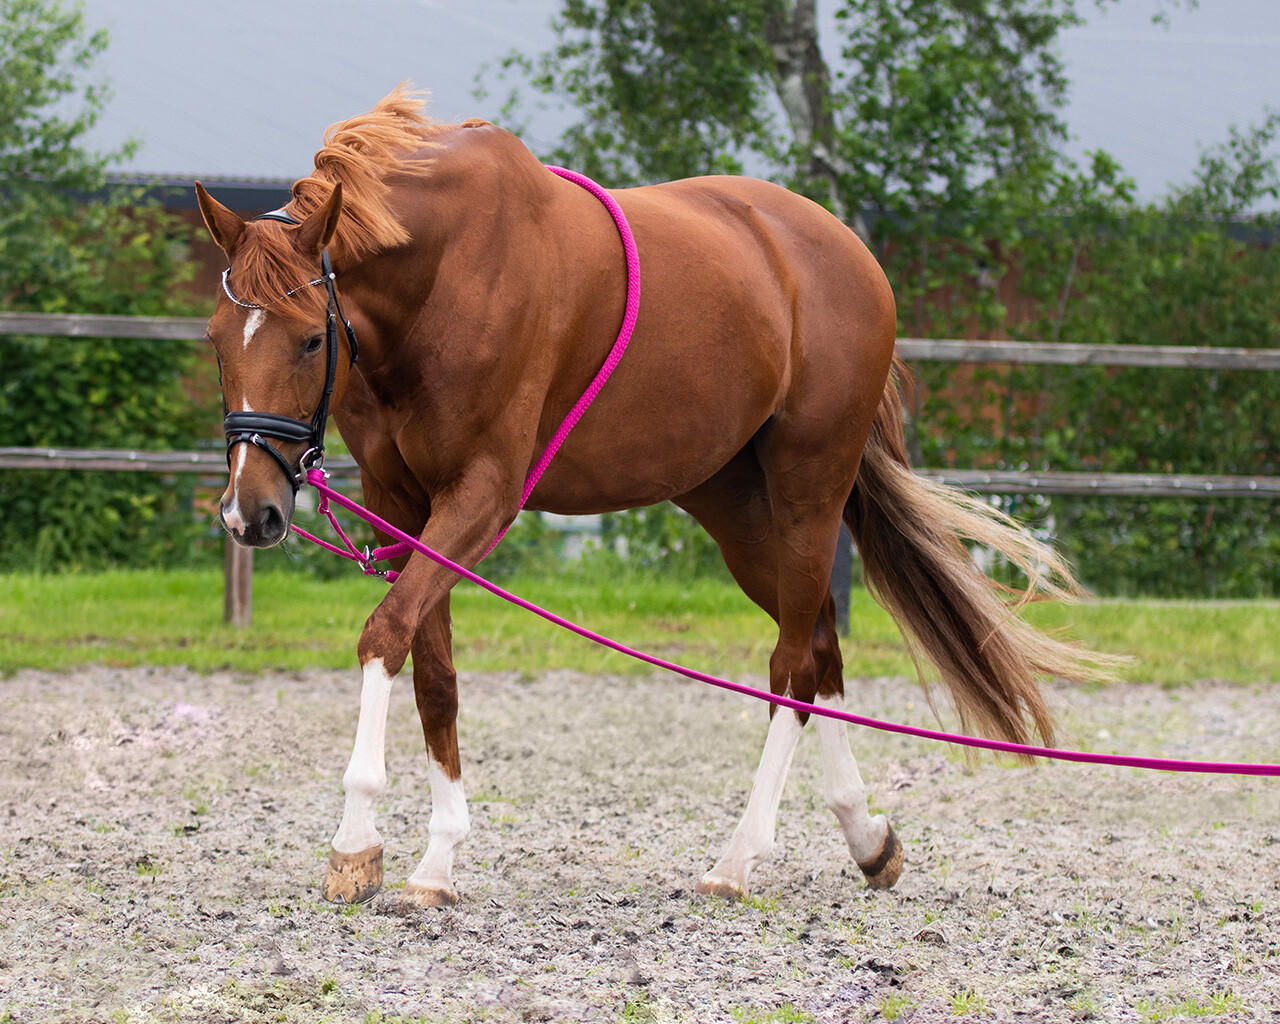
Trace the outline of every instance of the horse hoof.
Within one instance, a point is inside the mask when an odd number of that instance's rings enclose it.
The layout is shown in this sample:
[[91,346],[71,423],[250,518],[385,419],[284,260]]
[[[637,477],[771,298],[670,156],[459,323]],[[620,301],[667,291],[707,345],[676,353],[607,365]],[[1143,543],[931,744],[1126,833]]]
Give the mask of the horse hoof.
[[697,888],[697,892],[704,895],[717,896],[727,900],[738,900],[745,899],[747,895],[745,888],[727,880],[707,874],[700,882]]
[[330,859],[322,890],[323,899],[332,903],[347,904],[363,903],[373,898],[381,888],[383,879],[383,848],[379,845],[355,854],[345,854],[331,849]]
[[891,825],[888,825],[885,838],[879,853],[868,861],[859,861],[858,865],[864,874],[868,887],[874,889],[889,889],[896,883],[903,869],[904,859],[903,849]]
[[458,895],[453,889],[416,885],[411,883],[407,884],[400,897],[405,901],[417,907],[428,908],[440,908],[454,906],[458,901]]

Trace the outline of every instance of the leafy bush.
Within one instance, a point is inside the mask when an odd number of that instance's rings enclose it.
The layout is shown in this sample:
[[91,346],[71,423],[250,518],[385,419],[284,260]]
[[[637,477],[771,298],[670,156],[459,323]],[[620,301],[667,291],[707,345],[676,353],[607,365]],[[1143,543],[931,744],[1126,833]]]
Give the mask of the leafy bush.
[[[0,263],[0,305],[10,310],[120,314],[192,313],[192,308],[173,288],[190,275],[185,227],[145,202],[137,188],[106,189],[105,166],[116,154],[94,154],[81,143],[105,103],[105,89],[90,77],[91,66],[106,44],[105,33],[88,34],[80,11],[49,0],[0,0]],[[193,372],[192,345],[172,342],[0,336],[0,446],[187,448],[208,432],[183,383]],[[188,559],[193,534],[191,477],[165,480],[149,474],[30,471],[0,471],[0,566],[26,569],[150,563],[166,555]]]

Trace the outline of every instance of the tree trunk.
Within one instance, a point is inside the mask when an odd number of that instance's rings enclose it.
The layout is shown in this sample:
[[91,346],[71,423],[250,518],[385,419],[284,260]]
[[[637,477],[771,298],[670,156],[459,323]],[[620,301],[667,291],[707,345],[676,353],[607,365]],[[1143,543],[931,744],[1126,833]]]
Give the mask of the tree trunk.
[[819,47],[815,0],[796,0],[776,6],[766,20],[765,35],[774,58],[774,81],[777,94],[787,116],[799,156],[796,169],[810,180],[823,183],[831,211],[853,229],[869,245],[869,233],[860,211],[850,211],[844,201],[838,178],[844,165],[835,152],[835,125],[832,108],[829,70]]

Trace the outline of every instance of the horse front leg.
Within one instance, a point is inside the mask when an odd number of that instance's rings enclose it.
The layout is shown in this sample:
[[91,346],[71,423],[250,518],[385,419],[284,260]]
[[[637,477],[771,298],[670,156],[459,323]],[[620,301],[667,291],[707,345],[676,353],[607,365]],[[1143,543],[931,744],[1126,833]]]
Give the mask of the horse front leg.
[[[332,902],[364,902],[377,893],[382,883],[382,841],[374,823],[375,801],[385,788],[385,733],[391,686],[411,652],[420,650],[430,669],[418,697],[421,710],[425,695],[430,712],[425,718],[433,795],[432,842],[407,895],[418,902],[455,900],[450,875],[453,851],[467,831],[467,811],[462,791],[454,725],[456,692],[448,640],[449,624],[447,594],[457,578],[419,553],[412,554],[398,579],[366,621],[357,650],[363,675],[359,720],[353,750],[343,781],[345,797],[343,815],[334,839],[322,892]],[[422,543],[468,566],[476,563],[502,522],[500,509],[516,507],[518,487],[498,487],[493,472],[471,471],[439,496],[421,536]]]
[[371,899],[381,888],[383,876],[383,843],[375,825],[375,802],[386,786],[385,755],[386,722],[393,678],[387,671],[381,658],[373,658],[364,664],[359,717],[353,749],[343,780],[345,799],[342,819],[332,841],[330,859],[322,889],[324,900],[340,903],[360,903]]
[[451,625],[448,595],[425,614],[412,643],[415,696],[427,749],[432,810],[428,826],[429,840],[427,851],[406,885],[403,898],[419,905],[431,907],[450,906],[458,901],[452,874],[455,853],[470,831],[469,814],[462,780],[456,725],[458,705],[457,682],[451,654]]

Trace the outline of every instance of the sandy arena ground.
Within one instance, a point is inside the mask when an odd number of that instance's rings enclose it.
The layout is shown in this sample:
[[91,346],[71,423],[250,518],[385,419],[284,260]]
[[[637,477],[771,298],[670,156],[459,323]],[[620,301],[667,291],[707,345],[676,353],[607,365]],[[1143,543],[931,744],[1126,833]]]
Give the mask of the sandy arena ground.
[[[762,706],[673,677],[464,675],[460,732],[473,829],[456,865],[461,904],[448,910],[410,909],[396,895],[425,847],[429,806],[425,759],[410,684],[398,683],[390,713],[389,788],[381,804],[388,888],[365,908],[330,907],[317,896],[357,713],[356,672],[254,677],[98,668],[62,675],[27,672],[0,682],[0,1022],[146,1022],[729,1021],[1061,1021],[1280,1020],[1280,779],[1174,775],[1045,763],[1031,768],[964,757],[934,744],[859,730],[851,737],[877,808],[889,814],[905,846],[908,868],[893,892],[867,891],[822,800],[817,738],[805,736],[782,804],[776,854],[756,872],[748,902],[725,902],[693,891],[738,819],[766,729]],[[1173,690],[1131,685],[1052,692],[1065,745],[1198,759],[1279,761],[1280,690],[1220,683]],[[851,682],[851,707],[877,717],[933,724],[917,686],[901,679]]]

